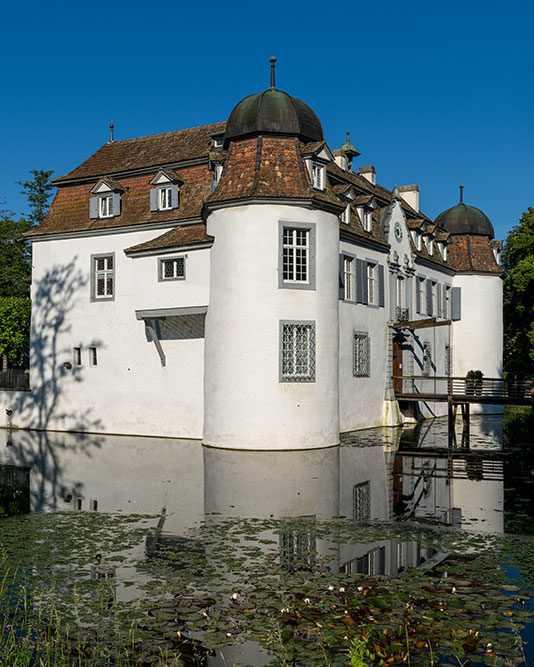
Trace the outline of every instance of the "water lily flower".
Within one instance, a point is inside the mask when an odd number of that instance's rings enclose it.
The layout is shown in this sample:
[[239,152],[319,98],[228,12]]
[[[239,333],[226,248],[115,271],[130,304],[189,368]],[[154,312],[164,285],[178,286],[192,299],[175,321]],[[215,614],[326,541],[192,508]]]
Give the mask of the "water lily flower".
[[311,600],[309,598],[305,598],[304,601],[304,603],[309,605],[311,604]]
[[343,593],[345,592],[345,588],[344,587],[340,587],[339,590],[339,592]]
[[334,590],[334,586],[330,585],[329,584],[328,589],[329,591],[333,591]]
[[234,592],[230,597],[230,599],[234,601],[238,599],[238,593]]
[[360,593],[364,591],[362,590],[364,590],[362,586],[358,586],[357,589],[359,593],[360,591]]
[[226,635],[227,638],[231,638],[232,636],[233,635],[229,632],[227,632]]

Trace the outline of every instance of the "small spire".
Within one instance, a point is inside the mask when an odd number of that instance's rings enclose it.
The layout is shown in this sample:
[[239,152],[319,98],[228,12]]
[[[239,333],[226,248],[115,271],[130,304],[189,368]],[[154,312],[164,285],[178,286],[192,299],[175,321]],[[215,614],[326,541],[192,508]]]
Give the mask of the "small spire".
[[273,56],[269,58],[271,65],[271,81],[270,85],[271,89],[275,89],[275,64],[277,60],[277,58]]
[[113,142],[114,140],[113,132],[114,128],[114,125],[112,121],[109,125],[110,131],[110,142]]
[[460,204],[463,203],[463,190],[464,186],[462,185],[459,186],[460,190]]
[[396,183],[395,185],[392,192],[392,199],[395,200],[399,200],[400,198],[400,196],[398,186]]

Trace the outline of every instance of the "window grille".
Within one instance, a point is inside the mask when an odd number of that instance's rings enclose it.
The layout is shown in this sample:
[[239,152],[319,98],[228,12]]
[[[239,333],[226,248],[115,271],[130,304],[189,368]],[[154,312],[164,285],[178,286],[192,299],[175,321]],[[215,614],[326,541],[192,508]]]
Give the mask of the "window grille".
[[160,260],[160,280],[168,280],[185,279],[185,257],[179,257],[170,259]]
[[114,258],[112,254],[108,256],[104,256],[94,257],[94,298],[109,298],[114,296]]
[[366,333],[354,333],[353,358],[353,373],[355,377],[370,377],[370,336]]
[[289,569],[306,566],[311,567],[315,564],[316,556],[316,539],[314,529],[304,527],[299,530],[280,534],[279,540],[280,548],[280,560],[282,565]]
[[281,377],[282,381],[298,382],[315,381],[315,325],[311,323],[282,323],[281,331],[282,341]]
[[284,282],[305,283],[309,282],[309,242],[310,234],[308,229],[283,227],[283,278]]
[[344,257],[344,299],[350,301],[354,300],[353,287],[353,270],[354,262],[353,258],[348,257]]
[[365,521],[370,519],[371,515],[370,480],[354,485],[353,490],[353,519],[356,521]]

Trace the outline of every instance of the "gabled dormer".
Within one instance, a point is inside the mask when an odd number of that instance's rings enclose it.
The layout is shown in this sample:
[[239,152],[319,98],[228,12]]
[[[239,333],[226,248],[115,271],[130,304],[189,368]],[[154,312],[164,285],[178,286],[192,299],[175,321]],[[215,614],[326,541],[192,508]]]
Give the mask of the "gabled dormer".
[[418,218],[416,219],[411,219],[407,221],[407,225],[410,231],[411,236],[415,247],[417,251],[421,251],[422,247],[422,240],[423,234],[425,230],[425,223],[423,219]]
[[351,207],[356,197],[356,191],[352,185],[343,184],[334,186],[333,191],[344,205],[345,207],[340,217],[342,223],[346,224],[350,224],[351,211]]
[[374,196],[370,195],[362,195],[355,198],[354,203],[357,209],[364,231],[368,232],[372,232],[372,219],[373,211],[376,210],[378,205]]
[[220,181],[221,176],[223,171],[224,163],[226,156],[226,151],[220,150],[214,150],[209,153],[209,162],[208,167],[211,174],[211,191],[213,192],[216,188]]
[[326,165],[334,160],[332,153],[324,141],[320,142],[314,142],[306,145],[302,150],[302,155],[309,174],[311,184],[314,189],[321,190],[325,190],[326,186]]
[[434,242],[436,235],[436,225],[427,224],[424,231],[423,236],[426,248],[429,255],[432,256],[434,252]]
[[121,195],[126,189],[118,182],[108,177],[102,177],[91,190],[90,207],[90,218],[95,219],[111,218],[120,215],[121,209]]
[[160,170],[150,182],[152,188],[150,191],[150,211],[154,212],[159,211],[166,211],[178,208],[179,204],[179,193],[180,187],[183,183],[182,179],[174,172],[170,170]]

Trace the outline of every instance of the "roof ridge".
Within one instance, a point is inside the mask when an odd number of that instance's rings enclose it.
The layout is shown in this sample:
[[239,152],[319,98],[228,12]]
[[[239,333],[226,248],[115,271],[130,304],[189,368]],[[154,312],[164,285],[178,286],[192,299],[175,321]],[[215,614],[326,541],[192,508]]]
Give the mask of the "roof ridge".
[[217,122],[211,123],[203,125],[194,126],[187,128],[182,128],[177,130],[173,130],[165,132],[148,134],[137,137],[132,137],[125,139],[119,139],[112,142],[106,142],[103,146],[113,143],[114,144],[130,142],[147,139],[155,137],[161,137],[165,135],[172,135],[180,133],[198,129],[211,127],[217,125],[225,125],[227,121],[219,121]]

